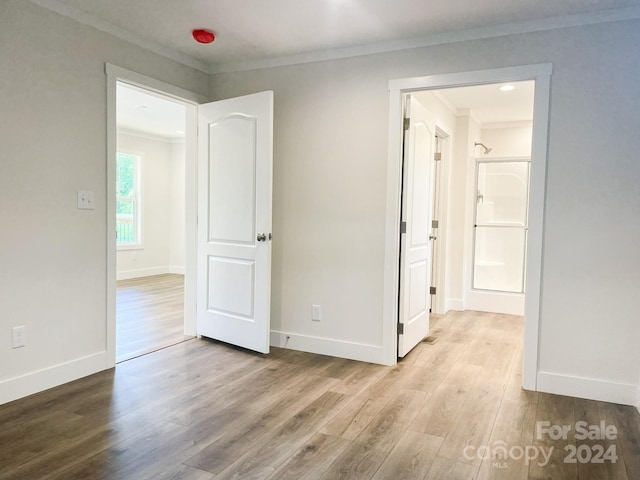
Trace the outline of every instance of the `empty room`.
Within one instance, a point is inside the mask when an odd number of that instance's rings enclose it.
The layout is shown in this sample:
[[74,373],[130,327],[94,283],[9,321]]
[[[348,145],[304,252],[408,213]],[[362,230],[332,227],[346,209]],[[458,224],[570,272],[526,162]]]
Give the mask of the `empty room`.
[[437,5],[421,0],[395,3],[359,0],[210,2],[200,1],[3,0],[0,4],[0,66],[2,267],[0,274],[0,479],[538,479],[640,479],[640,328],[635,300],[640,284],[638,133],[640,129],[640,3],[636,0],[469,2]]

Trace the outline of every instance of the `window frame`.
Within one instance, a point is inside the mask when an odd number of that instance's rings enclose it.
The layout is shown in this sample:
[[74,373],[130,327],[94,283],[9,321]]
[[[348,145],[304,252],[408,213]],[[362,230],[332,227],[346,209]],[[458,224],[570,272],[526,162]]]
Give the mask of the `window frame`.
[[[143,189],[144,153],[139,151],[132,150],[124,148],[117,148],[116,153],[116,173],[117,171],[118,155],[126,155],[134,158],[134,199],[135,211],[133,221],[136,234],[135,239],[137,241],[130,243],[119,243],[116,235],[116,248],[118,251],[125,250],[139,250],[144,249],[144,220]],[[116,193],[116,233],[117,231],[117,204],[118,198]],[[117,172],[116,174],[116,190],[117,188]]]

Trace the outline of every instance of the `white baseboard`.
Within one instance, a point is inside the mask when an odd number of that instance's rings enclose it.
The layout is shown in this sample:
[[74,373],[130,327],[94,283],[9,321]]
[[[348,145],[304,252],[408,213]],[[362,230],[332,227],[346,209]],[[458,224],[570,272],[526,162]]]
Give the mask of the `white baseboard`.
[[310,336],[272,330],[270,336],[270,345],[272,346],[313,353],[379,364],[384,364],[382,346],[363,344],[319,337]]
[[464,301],[461,299],[445,299],[445,313],[451,310],[456,311],[464,311]]
[[6,403],[43,391],[48,389],[98,372],[109,368],[107,357],[107,352],[103,351],[95,354],[33,372],[28,373],[20,376],[0,381],[0,405]]
[[185,274],[185,270],[184,266],[160,266],[158,267],[154,267],[139,269],[122,271],[116,272],[117,280],[124,280],[164,274]]
[[546,372],[538,372],[537,377],[537,390],[541,392],[563,395],[586,399],[634,406],[638,406],[638,389],[636,385],[630,384],[616,383],[594,379],[569,376]]
[[467,294],[465,300],[465,310],[471,310],[476,311],[497,313],[524,316],[525,295],[520,293],[494,292],[490,291],[470,290]]

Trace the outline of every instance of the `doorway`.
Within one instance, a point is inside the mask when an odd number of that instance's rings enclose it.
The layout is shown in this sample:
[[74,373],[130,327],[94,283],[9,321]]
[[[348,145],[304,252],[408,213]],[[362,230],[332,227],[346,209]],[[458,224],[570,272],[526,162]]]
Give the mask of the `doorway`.
[[185,146],[186,108],[182,103],[119,81],[116,86],[117,104],[116,208],[116,261],[117,283],[116,324],[116,361],[121,362],[192,338],[184,335],[185,212]]
[[[541,287],[542,242],[549,96],[550,65],[544,64],[453,74],[395,80],[390,82],[389,154],[388,172],[385,271],[384,325],[386,331],[394,333],[384,340],[385,363],[394,364],[397,359],[391,358],[395,351],[398,329],[398,302],[397,287],[399,283],[400,221],[400,194],[402,187],[403,115],[403,95],[419,91],[530,80],[535,81],[534,114],[531,138],[531,179],[528,241],[526,257],[526,304],[524,324],[523,388],[535,390],[537,369],[539,311]],[[470,236],[465,235],[464,248],[471,247]],[[465,219],[472,211],[464,207],[462,215]],[[472,182],[471,177],[467,176],[467,181]]]
[[[115,366],[117,355],[117,310],[118,281],[131,283],[124,295],[135,315],[150,306],[146,300],[133,301],[131,295],[143,298],[145,292],[152,297],[165,297],[174,312],[168,314],[183,319],[175,337],[195,337],[196,205],[196,190],[184,186],[196,184],[197,142],[197,104],[207,101],[204,97],[117,66],[106,63],[107,87],[107,231],[111,233],[107,236],[107,325],[106,348],[110,366]],[[118,131],[118,87],[145,94],[145,101],[157,101],[168,102],[179,109],[184,128],[172,127],[172,131],[164,131],[164,137],[183,135],[183,138],[164,141],[164,149],[182,158],[182,162],[171,162],[172,154],[164,155],[167,168],[148,172],[158,177],[154,186],[156,197],[164,201],[165,209],[159,215],[177,220],[160,228],[160,237],[183,237],[182,265],[177,265],[180,255],[175,247],[171,257],[170,238],[166,238],[162,247],[152,246],[144,228],[149,212],[145,215],[144,184],[137,189],[143,198],[121,198],[123,193],[132,193],[128,189],[118,192],[117,172],[119,148],[130,163],[139,163],[129,169],[140,169],[143,173],[154,158],[162,158],[155,149],[151,157],[143,150],[122,140],[158,147],[158,132],[127,131],[126,127]],[[169,249],[169,259],[166,264],[153,264],[151,257],[158,258],[158,251]],[[181,221],[169,214],[168,210],[180,210],[184,213]],[[139,106],[151,106],[141,102],[133,102],[134,112],[148,110]],[[141,287],[135,283],[144,283],[148,280],[155,280],[158,285]],[[134,206],[118,212],[118,201]],[[120,245],[116,238],[116,231],[123,241],[131,245]],[[136,139],[124,137],[122,133],[135,133]],[[140,353],[149,347],[131,347]],[[182,181],[171,184],[169,180],[177,177]],[[176,296],[183,296],[183,301],[176,302]],[[173,286],[171,280],[182,280]],[[142,213],[136,220],[135,212]],[[184,130],[181,135],[174,130]],[[119,353],[118,360],[124,360]],[[134,295],[132,291],[141,290]]]

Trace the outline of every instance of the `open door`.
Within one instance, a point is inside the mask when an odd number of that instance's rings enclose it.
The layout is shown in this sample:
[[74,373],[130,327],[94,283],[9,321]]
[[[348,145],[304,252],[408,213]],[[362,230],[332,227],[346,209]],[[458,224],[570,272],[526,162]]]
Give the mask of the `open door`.
[[270,315],[271,242],[273,93],[269,91],[241,97],[200,105],[198,131],[198,251],[197,334],[263,353],[269,353]]
[[405,126],[404,147],[400,255],[399,312],[398,339],[398,357],[403,357],[428,335],[429,328],[431,258],[432,204],[432,182],[434,159],[435,119],[414,97],[408,95],[406,101]]

